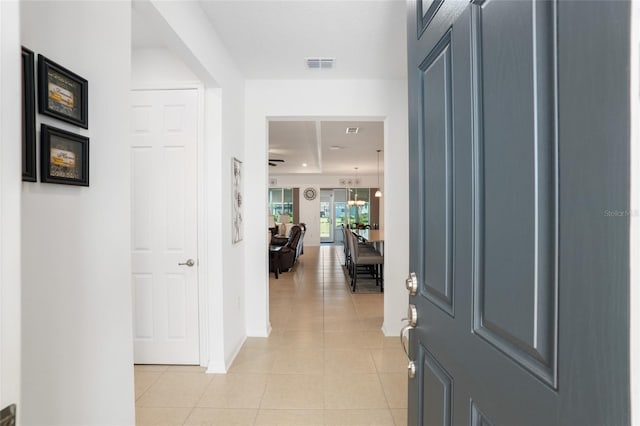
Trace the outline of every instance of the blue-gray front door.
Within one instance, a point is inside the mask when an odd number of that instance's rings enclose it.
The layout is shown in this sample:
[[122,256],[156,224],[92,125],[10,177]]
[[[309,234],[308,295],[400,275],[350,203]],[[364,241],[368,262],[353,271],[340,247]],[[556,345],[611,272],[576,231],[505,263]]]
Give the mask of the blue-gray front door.
[[629,216],[610,214],[629,210],[629,3],[618,1],[545,1],[515,0],[457,1],[425,0],[408,3],[411,219],[410,264],[418,289],[409,299],[416,308],[418,322],[410,334],[409,354],[415,363],[415,377],[409,380],[409,425],[629,425],[628,291]]

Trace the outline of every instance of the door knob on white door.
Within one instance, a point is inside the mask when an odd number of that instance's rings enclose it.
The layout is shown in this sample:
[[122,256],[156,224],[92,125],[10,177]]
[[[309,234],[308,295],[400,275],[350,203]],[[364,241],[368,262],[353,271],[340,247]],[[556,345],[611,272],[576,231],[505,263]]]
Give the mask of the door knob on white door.
[[183,266],[193,267],[195,265],[195,261],[192,259],[188,259],[186,262],[182,263],[178,263],[178,265]]

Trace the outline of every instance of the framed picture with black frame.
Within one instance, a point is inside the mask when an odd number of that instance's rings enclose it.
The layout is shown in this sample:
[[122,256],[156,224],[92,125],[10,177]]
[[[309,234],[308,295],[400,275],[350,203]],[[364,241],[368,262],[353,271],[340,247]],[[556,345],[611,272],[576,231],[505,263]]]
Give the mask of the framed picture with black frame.
[[41,182],[83,186],[89,186],[89,138],[60,129],[41,123]]
[[47,58],[39,54],[38,59],[38,112],[88,129],[88,81],[82,77],[59,65]]
[[36,151],[36,127],[35,104],[35,89],[34,52],[22,46],[22,181],[37,182]]

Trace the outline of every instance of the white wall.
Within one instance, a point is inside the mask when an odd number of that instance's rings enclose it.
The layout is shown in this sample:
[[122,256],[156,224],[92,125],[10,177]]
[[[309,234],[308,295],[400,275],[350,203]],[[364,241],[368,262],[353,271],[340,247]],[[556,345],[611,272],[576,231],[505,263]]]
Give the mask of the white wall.
[[[251,213],[247,218],[247,233],[246,258],[255,266],[246,271],[247,299],[247,327],[249,335],[264,335],[269,326],[267,321],[268,315],[267,261],[264,252],[267,223],[267,217],[264,213],[267,205],[267,122],[269,118],[286,117],[362,117],[385,120],[384,188],[393,188],[393,192],[387,189],[383,198],[384,211],[390,211],[391,206],[407,206],[409,197],[408,190],[408,153],[406,81],[398,80],[251,80],[246,83],[246,137],[247,179],[251,186],[245,197],[247,211]],[[394,221],[385,223],[385,321],[382,330],[388,335],[396,335],[402,326],[400,320],[406,312],[408,299],[404,284],[408,269],[408,211],[395,208]]]
[[[164,29],[163,35],[168,47],[206,87],[204,103],[204,149],[201,153],[204,158],[202,176],[206,203],[203,209],[207,226],[203,267],[207,272],[206,294],[202,295],[206,300],[208,316],[209,349],[208,371],[217,373],[226,371],[246,338],[244,276],[246,267],[252,261],[244,258],[246,240],[234,245],[231,241],[231,158],[235,157],[244,162],[244,80],[223,44],[198,3],[194,2],[168,2],[149,0],[135,3],[136,10],[147,19],[151,19],[155,27]],[[174,65],[172,72],[178,71]]]
[[[324,188],[338,188],[344,186],[340,184],[340,179],[355,179],[354,173],[338,175],[323,174],[321,175],[315,174],[298,174],[292,175],[284,174],[280,175],[276,174],[270,174],[268,179],[276,179],[276,184],[269,184],[270,187],[302,187],[313,185]],[[373,188],[377,186],[377,175],[358,175],[359,182],[358,187],[368,187]],[[381,172],[381,178],[384,176]]]
[[189,83],[201,84],[198,78],[179,58],[166,48],[140,48],[132,50],[131,59],[131,80],[132,88],[163,88],[167,86],[182,85]]
[[[340,185],[340,179],[348,178],[353,179],[355,175],[319,175],[315,174],[301,175],[277,175],[273,174],[269,176],[269,183],[272,179],[276,179],[277,183],[268,185],[271,187],[300,187],[300,217],[296,221],[305,223],[307,228],[304,238],[304,242],[305,246],[316,246],[320,245],[320,196],[311,201],[305,199],[302,194],[303,190],[309,187],[315,188],[319,195],[321,188],[340,188],[345,186]],[[360,183],[357,187],[364,188],[373,188],[377,186],[377,175],[357,176]],[[382,230],[383,228],[383,205],[384,200],[382,198],[380,212],[381,215],[379,223]]]
[[38,116],[39,121],[90,137],[90,184],[88,188],[38,183],[24,184],[22,196],[23,351],[22,373],[23,379],[21,418],[24,425],[125,425],[134,423],[134,389],[133,382],[130,243],[130,172],[128,147],[130,64],[130,28],[131,6],[129,2],[42,2],[21,2],[22,44],[86,78],[89,82],[89,129],[85,130],[48,117]]
[[21,347],[20,338],[21,326],[20,263],[20,200],[21,178],[21,126],[20,109],[16,107],[21,104],[19,11],[18,2],[2,1],[0,5],[0,343],[0,409],[15,402],[21,408],[20,395]]

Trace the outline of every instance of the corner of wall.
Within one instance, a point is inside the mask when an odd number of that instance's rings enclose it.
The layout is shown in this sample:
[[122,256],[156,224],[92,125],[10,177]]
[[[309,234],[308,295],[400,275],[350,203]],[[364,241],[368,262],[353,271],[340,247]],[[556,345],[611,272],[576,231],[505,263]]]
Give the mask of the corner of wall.
[[21,283],[20,269],[21,261],[20,238],[21,221],[20,212],[21,173],[21,112],[16,106],[21,105],[19,10],[19,2],[0,2],[0,295],[0,399],[0,409],[10,404],[21,406]]

